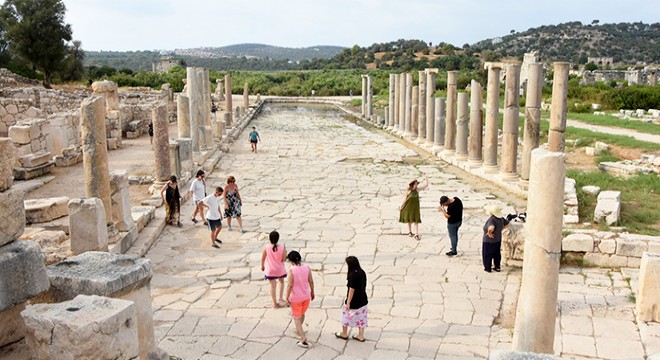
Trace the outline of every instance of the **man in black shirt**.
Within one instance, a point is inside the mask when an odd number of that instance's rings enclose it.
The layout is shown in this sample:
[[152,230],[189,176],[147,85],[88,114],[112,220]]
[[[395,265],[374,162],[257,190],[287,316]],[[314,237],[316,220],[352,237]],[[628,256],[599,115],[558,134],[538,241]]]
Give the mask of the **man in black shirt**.
[[457,255],[458,231],[459,228],[462,224],[463,205],[461,200],[457,197],[450,198],[443,195],[440,199],[440,204],[439,209],[447,219],[447,225],[448,233],[451,243],[451,250],[445,254],[451,256]]

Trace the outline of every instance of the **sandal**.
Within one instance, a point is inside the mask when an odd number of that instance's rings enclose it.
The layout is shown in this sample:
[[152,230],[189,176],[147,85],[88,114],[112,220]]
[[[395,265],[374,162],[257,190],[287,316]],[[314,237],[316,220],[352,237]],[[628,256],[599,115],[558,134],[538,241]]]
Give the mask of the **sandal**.
[[414,239],[419,241],[420,240],[420,236],[419,235],[415,235],[414,238]]
[[357,335],[353,335],[352,338],[352,339],[356,340],[360,342],[364,342],[367,340],[365,339],[360,339]]
[[348,335],[346,336],[342,336],[340,332],[335,332],[335,337],[343,340],[348,340]]
[[299,341],[295,344],[299,347],[304,348],[308,348],[310,347],[308,343],[306,341],[304,342]]
[[410,232],[407,234],[409,237],[413,237],[415,235],[411,232]]

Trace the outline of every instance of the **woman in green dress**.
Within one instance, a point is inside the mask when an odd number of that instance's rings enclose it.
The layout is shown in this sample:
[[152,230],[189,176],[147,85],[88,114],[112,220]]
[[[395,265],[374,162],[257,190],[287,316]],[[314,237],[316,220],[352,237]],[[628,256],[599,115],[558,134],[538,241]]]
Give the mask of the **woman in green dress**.
[[[400,208],[400,212],[399,223],[407,223],[408,227],[408,236],[413,237],[417,240],[420,240],[418,228],[418,224],[421,223],[419,192],[428,188],[428,178],[426,174],[424,174],[425,185],[419,186],[420,182],[416,179],[409,183],[408,189],[405,197],[403,203]],[[415,233],[413,236],[412,227],[412,223],[414,226]]]

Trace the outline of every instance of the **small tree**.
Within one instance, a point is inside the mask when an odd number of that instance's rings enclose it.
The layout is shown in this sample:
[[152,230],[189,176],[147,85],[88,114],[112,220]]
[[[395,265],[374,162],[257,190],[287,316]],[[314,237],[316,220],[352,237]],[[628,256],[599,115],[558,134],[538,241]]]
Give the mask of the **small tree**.
[[43,84],[46,88],[50,88],[50,81],[54,72],[63,69],[69,49],[66,43],[72,39],[71,25],[63,23],[66,9],[61,0],[6,0],[0,9],[0,19],[6,32],[10,48],[19,56],[29,62],[35,68],[43,72],[44,76]]
[[588,71],[593,71],[598,69],[598,66],[592,62],[588,62],[584,67],[585,70]]

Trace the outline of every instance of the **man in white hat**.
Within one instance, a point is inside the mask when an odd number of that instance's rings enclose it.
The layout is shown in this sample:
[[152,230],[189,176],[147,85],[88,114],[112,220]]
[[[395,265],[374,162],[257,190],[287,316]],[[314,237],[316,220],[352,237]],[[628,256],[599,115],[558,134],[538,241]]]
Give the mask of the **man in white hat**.
[[483,228],[484,232],[483,239],[482,253],[484,270],[489,273],[493,270],[497,272],[501,271],[500,262],[501,264],[501,251],[502,231],[510,222],[503,217],[501,208],[497,205],[490,205],[485,208],[486,212],[491,214]]

